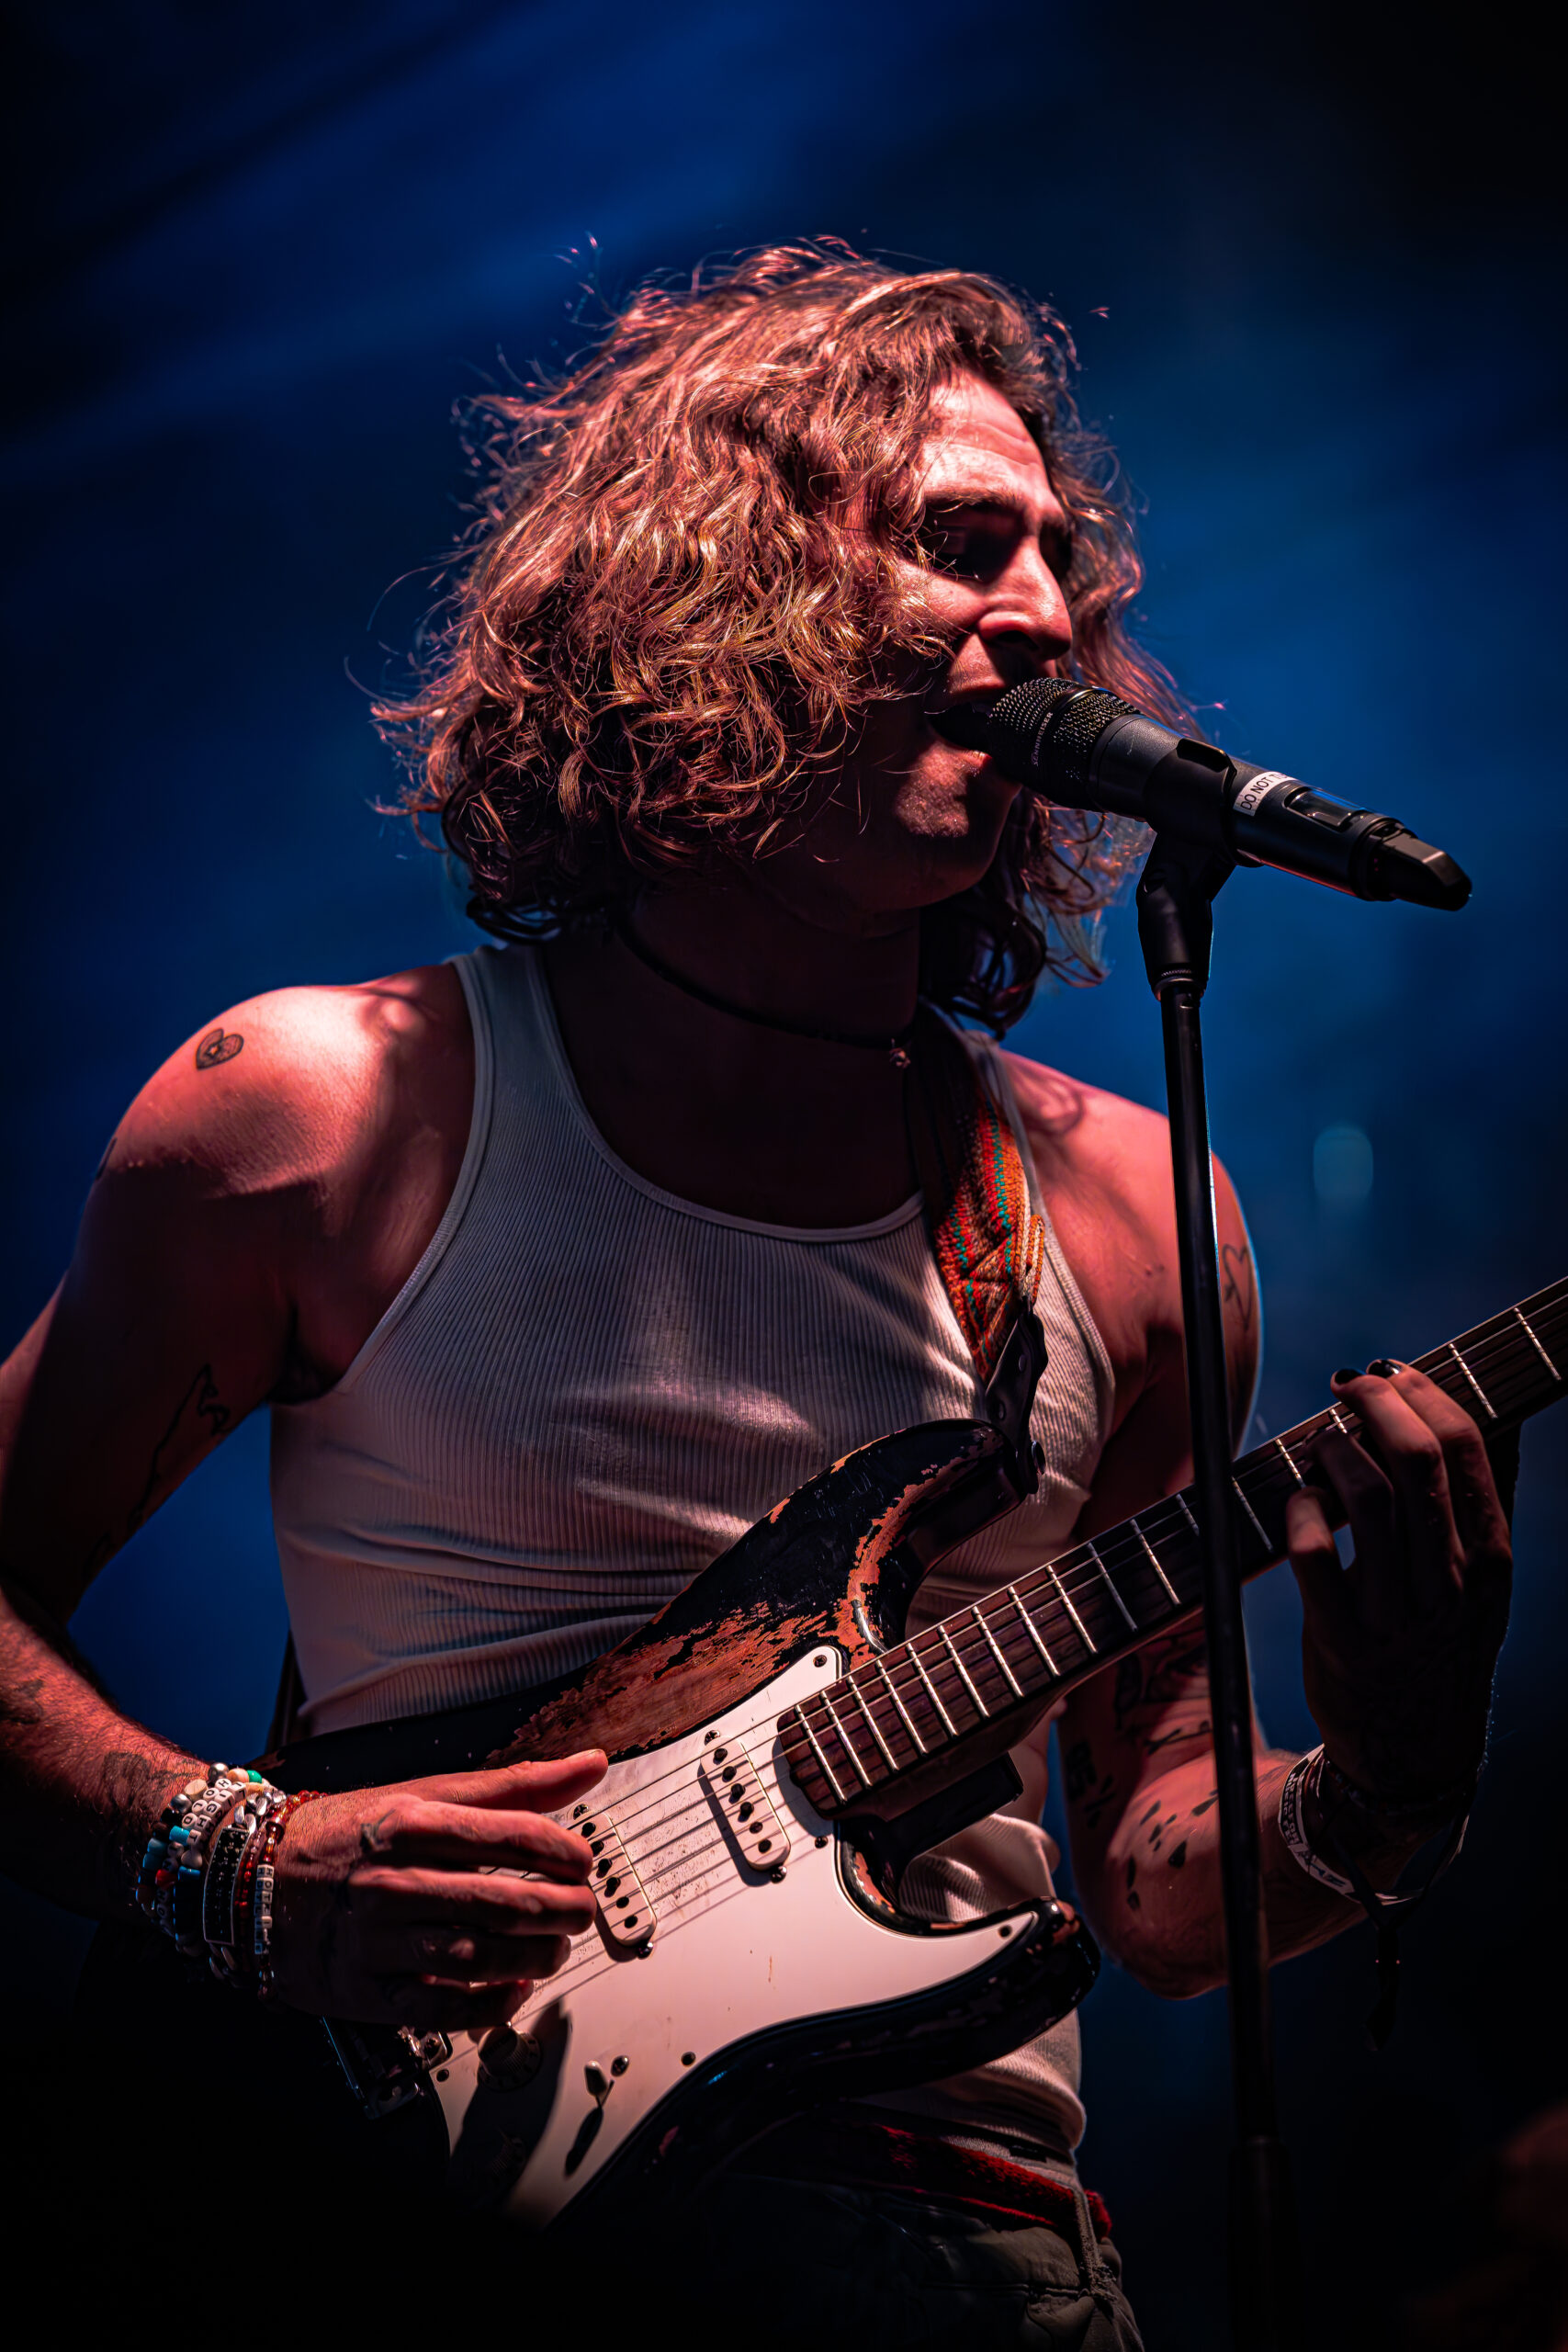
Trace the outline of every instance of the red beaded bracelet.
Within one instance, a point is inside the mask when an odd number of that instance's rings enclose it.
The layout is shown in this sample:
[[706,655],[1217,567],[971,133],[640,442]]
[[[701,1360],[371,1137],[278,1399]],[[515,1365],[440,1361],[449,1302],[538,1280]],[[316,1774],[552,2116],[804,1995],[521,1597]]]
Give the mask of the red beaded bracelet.
[[257,1994],[261,1999],[276,1998],[276,1984],[271,1960],[272,1899],[274,1882],[274,1856],[288,1822],[301,1806],[321,1796],[324,1792],[309,1790],[294,1792],[269,1822],[265,1846],[255,1872],[253,1894],[253,1954],[257,1966]]

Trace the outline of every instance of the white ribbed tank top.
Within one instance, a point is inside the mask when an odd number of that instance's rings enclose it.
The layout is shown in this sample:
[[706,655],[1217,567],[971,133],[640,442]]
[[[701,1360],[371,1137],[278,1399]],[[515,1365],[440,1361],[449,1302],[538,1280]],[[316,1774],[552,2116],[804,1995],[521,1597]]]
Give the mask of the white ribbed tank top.
[[[904,1425],[980,1412],[978,1383],[928,1244],[918,1198],[874,1223],[834,1231],[763,1226],[681,1201],[637,1176],[611,1151],[588,1115],[565,1056],[537,950],[488,947],[455,960],[473,1023],[476,1082],[469,1139],[453,1195],[423,1257],[344,1376],[324,1397],[273,1410],[271,1494],[309,1730],[323,1731],[497,1697],[571,1670],[626,1637],[788,1492],[853,1448]],[[1065,1547],[1111,1428],[1111,1363],[1046,1220],[1046,1255],[1037,1304],[1050,1354],[1032,1419],[1045,1459],[1037,1496],[944,1560],[921,1587],[911,1624],[940,1617]],[[1052,1843],[1037,1826],[1044,1792],[1045,1726],[1017,1755],[1025,1787],[1016,1804],[911,1868],[904,1900],[930,1917],[974,1916],[1048,1889]],[[1081,2132],[1076,2018],[1005,2060],[888,2104],[964,2126],[1076,2143]],[[974,1037],[982,1055],[1030,1159],[1001,1063]]]

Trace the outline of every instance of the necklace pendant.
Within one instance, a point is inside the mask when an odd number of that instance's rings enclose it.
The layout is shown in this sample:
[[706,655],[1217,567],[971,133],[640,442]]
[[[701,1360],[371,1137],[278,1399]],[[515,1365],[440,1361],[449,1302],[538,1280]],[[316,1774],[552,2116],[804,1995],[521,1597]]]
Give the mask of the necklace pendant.
[[908,1049],[902,1043],[894,1042],[889,1050],[889,1061],[894,1071],[904,1072],[911,1068],[911,1057]]

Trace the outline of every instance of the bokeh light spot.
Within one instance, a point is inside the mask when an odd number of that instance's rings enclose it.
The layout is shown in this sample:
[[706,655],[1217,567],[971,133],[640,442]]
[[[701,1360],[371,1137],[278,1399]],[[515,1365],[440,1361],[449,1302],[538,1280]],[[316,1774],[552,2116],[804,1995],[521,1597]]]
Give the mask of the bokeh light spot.
[[1352,1125],[1339,1125],[1325,1128],[1316,1137],[1313,1150],[1313,1179],[1319,1199],[1326,1204],[1340,1207],[1362,1204],[1371,1191],[1374,1170],[1372,1145],[1363,1131]]

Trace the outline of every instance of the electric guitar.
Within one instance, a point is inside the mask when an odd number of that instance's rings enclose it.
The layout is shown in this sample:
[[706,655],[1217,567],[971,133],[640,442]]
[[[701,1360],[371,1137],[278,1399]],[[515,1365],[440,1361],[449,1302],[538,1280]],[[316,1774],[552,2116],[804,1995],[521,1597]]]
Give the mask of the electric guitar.
[[[592,1795],[558,1816],[590,1846],[597,1923],[505,2025],[476,2039],[328,2021],[347,2082],[373,2119],[421,2101],[439,2108],[455,2195],[537,2228],[597,2213],[612,2193],[683,2193],[784,2116],[819,2103],[932,2080],[998,2057],[1066,2014],[1093,1984],[1099,1954],[1066,1901],[1029,1903],[968,1924],[927,1926],[898,1908],[899,1878],[910,1859],[994,1810],[1019,1788],[1007,1754],[1047,1707],[1110,1661],[1200,1612],[1201,1548],[1191,1488],[1156,1503],[915,1636],[903,1637],[909,1599],[935,1559],[1012,1507],[1032,1484],[1027,1409],[1043,1359],[1037,1329],[1019,1329],[988,1397],[993,1420],[928,1423],[871,1443],[799,1488],[625,1644],[545,1691],[295,1743],[264,1764],[280,1786],[338,1789],[604,1747],[611,1767]],[[1491,1433],[1507,1430],[1563,1396],[1568,1375],[1568,1281],[1561,1281],[1420,1359],[1418,1366]],[[1251,1452],[1234,1465],[1245,1574],[1258,1573],[1284,1556],[1284,1509],[1320,1429],[1357,1418],[1337,1404]]]

